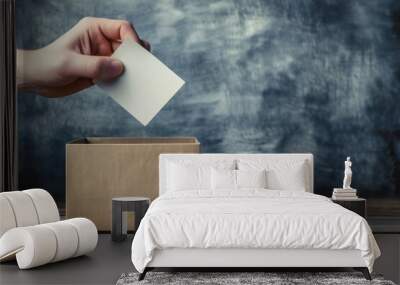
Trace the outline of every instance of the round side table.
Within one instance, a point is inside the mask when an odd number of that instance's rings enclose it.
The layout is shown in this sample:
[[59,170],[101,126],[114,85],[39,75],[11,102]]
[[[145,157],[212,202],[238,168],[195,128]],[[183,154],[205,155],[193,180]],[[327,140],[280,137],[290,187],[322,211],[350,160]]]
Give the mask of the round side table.
[[112,231],[111,235],[113,241],[122,241],[126,239],[127,235],[127,212],[134,212],[135,216],[135,231],[136,231],[150,204],[150,199],[146,197],[116,197],[112,199]]

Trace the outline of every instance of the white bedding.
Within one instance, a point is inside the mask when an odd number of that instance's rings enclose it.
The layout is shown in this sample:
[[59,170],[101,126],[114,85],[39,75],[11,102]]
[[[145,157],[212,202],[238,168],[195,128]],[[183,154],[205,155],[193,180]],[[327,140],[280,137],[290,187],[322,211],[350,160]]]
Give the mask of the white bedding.
[[132,246],[132,261],[136,269],[141,273],[152,259],[153,251],[157,249],[174,248],[255,248],[326,249],[359,249],[367,267],[372,271],[374,260],[381,254],[367,222],[360,216],[332,202],[326,197],[305,192],[269,190],[248,189],[237,191],[220,191],[212,193],[193,191],[172,192],[164,194],[154,201],[142,221],[134,238]]

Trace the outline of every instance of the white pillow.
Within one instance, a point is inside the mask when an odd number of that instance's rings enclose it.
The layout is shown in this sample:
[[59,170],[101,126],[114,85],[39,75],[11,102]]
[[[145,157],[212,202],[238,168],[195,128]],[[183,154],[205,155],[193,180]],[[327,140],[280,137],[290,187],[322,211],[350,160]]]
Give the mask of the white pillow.
[[240,188],[267,188],[267,172],[264,168],[263,170],[236,170],[236,175],[237,187]]
[[211,190],[211,168],[220,169],[235,169],[236,165],[236,160],[230,159],[226,159],[210,160],[205,158],[203,159],[198,159],[194,160],[186,159],[173,159],[168,161],[166,165],[166,185],[167,191],[199,190]]
[[168,172],[167,185],[168,191],[175,191],[196,190],[211,189],[211,167],[207,166],[189,165],[185,165],[173,163],[168,163]]
[[307,169],[307,165],[305,160],[298,161],[286,160],[277,160],[273,161],[269,160],[267,161],[260,159],[249,160],[243,159],[238,160],[238,170],[252,170],[257,169],[259,170],[266,169],[267,177],[267,189],[279,190],[302,191],[306,191],[308,184]]
[[236,190],[242,188],[266,188],[267,184],[266,170],[240,170],[218,169],[212,168],[211,173],[211,182],[213,190]]
[[224,189],[232,190],[236,189],[236,170],[226,169],[218,169],[212,168],[211,173],[211,180],[212,188],[213,190]]

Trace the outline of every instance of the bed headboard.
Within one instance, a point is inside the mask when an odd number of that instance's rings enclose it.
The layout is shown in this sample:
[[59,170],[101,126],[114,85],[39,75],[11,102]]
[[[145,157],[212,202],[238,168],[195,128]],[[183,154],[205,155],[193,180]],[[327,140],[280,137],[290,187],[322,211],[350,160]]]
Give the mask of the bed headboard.
[[313,193],[313,186],[314,182],[313,173],[313,154],[178,154],[174,154],[160,154],[159,161],[159,195],[160,195],[166,192],[167,166],[167,162],[177,160],[199,161],[197,162],[208,160],[206,161],[221,160],[230,160],[234,161],[240,159],[259,159],[275,161],[279,160],[292,161],[305,161],[307,166],[307,186],[306,191]]

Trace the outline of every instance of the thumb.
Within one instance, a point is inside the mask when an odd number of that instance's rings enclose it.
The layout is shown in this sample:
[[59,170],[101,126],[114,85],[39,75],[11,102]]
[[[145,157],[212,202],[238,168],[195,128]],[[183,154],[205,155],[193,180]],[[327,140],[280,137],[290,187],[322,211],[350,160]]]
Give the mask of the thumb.
[[121,61],[114,59],[110,57],[102,56],[76,55],[73,60],[70,61],[70,70],[71,76],[75,76],[80,77],[89,78],[95,81],[108,81],[120,75],[123,71],[124,67]]

